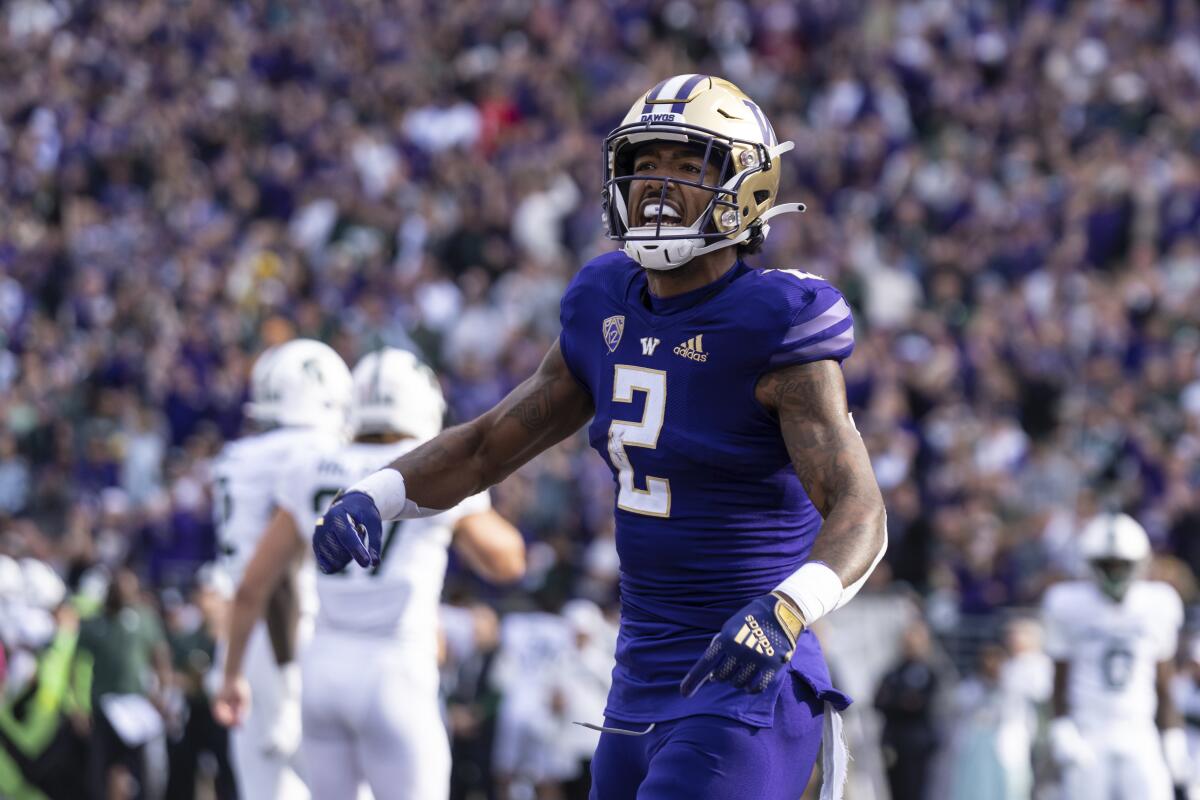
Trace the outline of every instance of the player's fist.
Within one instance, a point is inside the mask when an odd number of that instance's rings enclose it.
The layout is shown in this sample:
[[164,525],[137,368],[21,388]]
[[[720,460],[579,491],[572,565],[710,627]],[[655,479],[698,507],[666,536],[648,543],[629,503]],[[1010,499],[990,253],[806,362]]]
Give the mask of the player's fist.
[[235,727],[240,725],[245,719],[248,714],[250,705],[250,691],[248,683],[245,678],[240,677],[226,681],[214,699],[212,709],[214,718],[222,725],[226,727]]
[[711,642],[703,655],[680,683],[683,696],[691,696],[709,679],[724,681],[753,693],[761,692],[772,684],[789,661],[795,649],[797,639],[804,628],[803,619],[791,601],[776,592],[756,599],[744,607],[728,620]]
[[382,537],[382,523],[379,511],[371,497],[364,492],[352,491],[338,496],[317,523],[313,536],[313,549],[318,567],[325,574],[337,573],[347,566],[352,558],[362,567],[378,566],[380,560],[380,552]]

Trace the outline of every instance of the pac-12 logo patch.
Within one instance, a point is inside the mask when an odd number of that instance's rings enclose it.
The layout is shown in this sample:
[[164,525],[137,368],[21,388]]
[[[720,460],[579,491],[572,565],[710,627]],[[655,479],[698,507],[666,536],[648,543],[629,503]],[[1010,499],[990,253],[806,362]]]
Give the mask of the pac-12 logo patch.
[[625,317],[622,315],[615,315],[604,319],[602,327],[604,341],[610,352],[614,352],[620,343],[625,325]]

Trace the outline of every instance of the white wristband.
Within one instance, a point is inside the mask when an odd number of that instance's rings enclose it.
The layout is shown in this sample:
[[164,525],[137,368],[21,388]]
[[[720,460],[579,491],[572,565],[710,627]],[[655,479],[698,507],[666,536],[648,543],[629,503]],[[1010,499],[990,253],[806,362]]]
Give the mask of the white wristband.
[[348,488],[347,491],[360,491],[371,497],[378,509],[382,520],[388,521],[400,518],[405,509],[407,498],[405,480],[399,471],[391,468],[384,468],[370,475]]
[[279,666],[281,682],[287,697],[292,698],[299,698],[301,689],[301,673],[299,664],[295,661],[292,661]]
[[1168,770],[1175,784],[1185,784],[1191,773],[1191,761],[1186,734],[1184,729],[1180,727],[1173,727],[1162,731],[1161,736],[1163,750]]
[[775,590],[783,594],[794,602],[803,616],[806,626],[810,626],[823,616],[838,607],[843,591],[843,586],[840,579],[834,571],[822,562],[808,562],[781,583]]
[[358,491],[367,494],[374,502],[383,521],[426,517],[444,513],[445,509],[423,508],[407,498],[405,480],[399,471],[389,467],[373,473],[347,489],[347,491]]

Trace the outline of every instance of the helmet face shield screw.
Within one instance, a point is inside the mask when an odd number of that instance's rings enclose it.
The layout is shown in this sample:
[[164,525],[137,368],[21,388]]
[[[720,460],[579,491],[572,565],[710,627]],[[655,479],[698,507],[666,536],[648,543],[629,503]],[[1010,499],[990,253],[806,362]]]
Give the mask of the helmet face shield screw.
[[756,154],[752,150],[748,150],[741,153],[739,157],[739,160],[742,166],[747,168],[755,166],[758,162]]
[[728,210],[723,212],[720,218],[721,224],[726,227],[733,227],[737,225],[738,221],[738,216],[736,211]]

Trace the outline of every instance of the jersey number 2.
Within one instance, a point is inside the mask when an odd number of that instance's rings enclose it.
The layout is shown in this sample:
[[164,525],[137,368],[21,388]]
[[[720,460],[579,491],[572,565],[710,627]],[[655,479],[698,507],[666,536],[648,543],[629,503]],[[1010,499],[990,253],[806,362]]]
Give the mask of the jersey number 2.
[[655,517],[668,517],[670,513],[670,481],[663,477],[645,476],[645,489],[636,488],[633,468],[628,457],[626,447],[655,448],[664,422],[667,386],[665,371],[618,364],[614,367],[613,402],[632,403],[635,390],[646,394],[645,404],[640,423],[613,419],[610,425],[608,440],[608,451],[612,465],[618,472],[619,489],[616,506],[626,511]]

